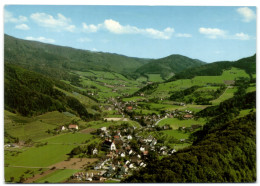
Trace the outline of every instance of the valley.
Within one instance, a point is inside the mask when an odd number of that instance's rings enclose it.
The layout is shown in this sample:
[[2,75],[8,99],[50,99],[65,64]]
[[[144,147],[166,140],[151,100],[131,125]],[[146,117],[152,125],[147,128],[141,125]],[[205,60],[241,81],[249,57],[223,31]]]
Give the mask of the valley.
[[[191,166],[189,163],[204,166],[202,158],[198,160],[190,155],[200,149],[206,148],[203,143],[212,148],[208,143],[207,138],[221,136],[221,140],[225,140],[222,133],[229,133],[228,123],[232,127],[237,123],[253,134],[254,123],[256,108],[255,102],[256,80],[256,55],[233,62],[207,64],[201,61],[178,55],[173,55],[159,59],[139,59],[113,54],[84,51],[57,46],[22,40],[5,35],[5,84],[4,143],[5,179],[6,183],[91,183],[130,182],[163,181],[148,170],[158,166],[158,170],[163,171],[169,161],[172,162],[171,169],[165,174],[179,181],[184,178],[176,176],[180,170],[176,170],[178,166]],[[223,153],[221,144],[215,144],[217,149],[223,156],[215,158],[224,160],[226,155],[232,151]],[[180,165],[175,162],[185,162],[179,155],[187,156],[188,161]],[[247,143],[251,144],[250,148],[254,148],[254,141],[245,137]],[[245,119],[251,128],[246,128]],[[38,53],[38,59],[32,56]],[[254,150],[248,156],[254,156]],[[202,153],[205,159],[209,156]],[[231,157],[226,161],[234,161]],[[245,157],[241,150],[240,155]],[[203,179],[200,174],[198,179]],[[148,177],[139,176],[144,174]],[[207,165],[208,170],[212,168]],[[23,51],[22,54],[16,51]],[[246,161],[242,161],[247,166]],[[191,73],[185,76],[190,71]]]

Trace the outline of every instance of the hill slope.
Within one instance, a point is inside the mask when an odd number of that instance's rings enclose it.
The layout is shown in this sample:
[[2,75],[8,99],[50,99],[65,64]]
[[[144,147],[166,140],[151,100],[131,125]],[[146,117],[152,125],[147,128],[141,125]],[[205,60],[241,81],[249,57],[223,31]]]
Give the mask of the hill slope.
[[54,87],[61,87],[68,90],[74,88],[63,83],[46,77],[42,75],[22,68],[14,65],[5,64],[4,87],[5,109],[15,113],[17,112],[24,116],[29,116],[42,114],[51,111],[68,111],[73,113],[85,119],[92,117],[87,111],[86,108],[80,101],[73,97],[68,96],[63,93]]
[[216,76],[221,75],[224,69],[231,69],[231,67],[235,67],[238,68],[243,69],[251,76],[252,74],[256,74],[256,53],[255,55],[232,62],[228,61],[216,62],[208,64],[203,65],[195,68],[189,68],[185,70],[180,73],[178,73],[167,81],[171,81],[179,79],[190,79],[196,76]]
[[60,79],[68,76],[68,70],[76,70],[83,71],[90,70],[111,71],[121,73],[127,73],[131,72],[135,70],[139,67],[148,62],[149,60],[145,59],[129,57],[121,55],[115,54],[98,52],[94,52],[66,47],[25,40],[19,39],[6,35],[4,37],[4,48],[5,62],[19,65],[25,68],[45,74],[53,77],[60,78]]
[[162,77],[165,78],[171,74],[175,74],[180,72],[188,68],[191,68],[200,66],[206,63],[203,62],[195,59],[193,59],[180,55],[171,55],[167,57],[154,60],[138,68],[135,72],[141,74],[161,74]]

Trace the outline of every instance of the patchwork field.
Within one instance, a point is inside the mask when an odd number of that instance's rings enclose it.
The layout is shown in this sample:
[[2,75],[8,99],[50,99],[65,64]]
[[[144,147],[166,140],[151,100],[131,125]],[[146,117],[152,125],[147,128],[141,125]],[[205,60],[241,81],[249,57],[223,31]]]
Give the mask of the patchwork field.
[[152,97],[167,98],[171,95],[169,91],[177,91],[186,89],[192,86],[198,85],[199,86],[203,86],[207,85],[208,87],[207,88],[203,88],[205,92],[205,90],[212,90],[217,89],[212,87],[212,84],[227,84],[234,82],[235,79],[239,77],[245,77],[249,78],[249,75],[243,70],[237,68],[233,68],[229,70],[224,70],[221,76],[197,76],[191,79],[185,79],[177,80],[172,82],[164,83],[159,84],[158,88],[150,95],[147,95],[147,97]]
[[66,169],[70,169],[79,170],[83,169],[84,164],[85,165],[89,165],[94,163],[98,161],[98,159],[96,158],[72,158],[69,160],[63,161],[52,165],[52,167],[56,167],[56,169],[64,169],[62,168],[66,167]]

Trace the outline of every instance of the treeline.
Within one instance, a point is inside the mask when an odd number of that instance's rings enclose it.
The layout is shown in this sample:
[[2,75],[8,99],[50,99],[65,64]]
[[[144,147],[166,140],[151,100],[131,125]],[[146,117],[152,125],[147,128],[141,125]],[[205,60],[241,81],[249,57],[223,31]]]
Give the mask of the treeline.
[[30,116],[42,114],[46,112],[57,110],[61,112],[64,111],[69,111],[79,116],[83,119],[92,118],[93,116],[87,112],[85,106],[81,104],[78,100],[72,97],[66,96],[65,94],[54,88],[54,85],[59,86],[66,89],[70,89],[66,84],[62,83],[57,83],[51,79],[34,72],[29,71],[17,66],[13,65],[5,64],[5,71],[4,78],[5,76],[4,87],[5,109],[6,109],[12,112],[17,112],[24,116]]
[[190,103],[194,102],[199,105],[210,105],[213,103],[209,102],[214,99],[216,99],[226,90],[226,86],[223,84],[221,84],[219,88],[215,91],[214,90],[210,91],[204,91],[206,92],[200,91],[202,92],[197,91],[195,91],[203,86],[193,86],[186,89],[185,90],[175,91],[169,92],[172,94],[169,99],[173,101],[181,101],[186,103]]
[[190,87],[184,90],[176,91],[171,92],[172,94],[169,99],[173,101],[183,101],[183,98],[186,96],[191,94],[196,90],[202,86],[193,86],[191,87]]
[[140,89],[130,96],[129,97],[133,96],[137,96],[141,94],[141,93],[148,94],[152,94],[159,85],[159,83],[151,83],[153,84],[149,84]]
[[196,76],[218,76],[222,74],[223,70],[227,70],[232,68],[233,67],[244,69],[250,76],[252,80],[252,74],[255,74],[256,72],[256,54],[250,57],[244,58],[234,62],[224,61],[220,62],[216,62],[204,65],[197,67],[187,69],[177,74],[168,80],[167,81],[167,82],[174,81],[180,79],[191,79]]

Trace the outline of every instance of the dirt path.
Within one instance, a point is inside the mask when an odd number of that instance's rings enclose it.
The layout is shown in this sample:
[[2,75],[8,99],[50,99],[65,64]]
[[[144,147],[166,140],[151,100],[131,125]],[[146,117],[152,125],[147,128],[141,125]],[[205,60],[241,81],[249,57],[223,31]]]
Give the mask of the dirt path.
[[165,119],[169,119],[167,118],[163,118],[159,120],[154,124],[156,125],[161,121]]
[[227,87],[223,93],[216,99],[211,101],[212,104],[215,100],[216,103],[216,100],[220,99],[226,92],[227,90],[231,88],[231,86],[227,86]]

